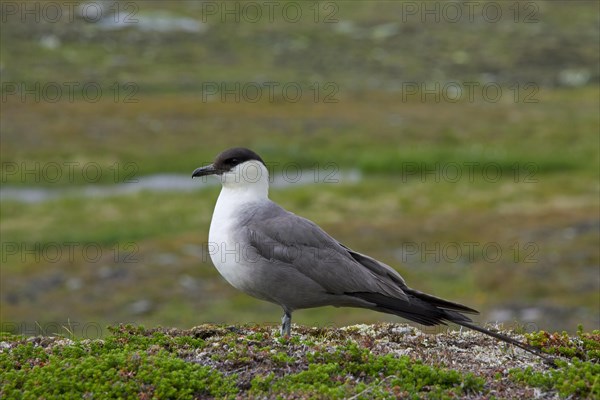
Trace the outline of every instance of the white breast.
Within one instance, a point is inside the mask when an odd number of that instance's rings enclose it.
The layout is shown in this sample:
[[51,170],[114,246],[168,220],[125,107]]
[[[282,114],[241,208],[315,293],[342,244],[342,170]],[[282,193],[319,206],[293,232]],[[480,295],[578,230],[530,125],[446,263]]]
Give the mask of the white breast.
[[239,222],[236,217],[240,209],[254,204],[259,205],[262,200],[250,198],[234,190],[223,188],[216,204],[209,232],[209,242],[208,249],[213,263],[221,275],[234,287],[247,293],[252,292],[252,276],[253,264],[247,260],[247,244],[239,240],[240,236],[235,234],[240,229]]
[[218,271],[230,284],[238,289],[254,296],[261,297],[254,287],[257,283],[256,270],[256,265],[248,261],[246,255],[248,251],[246,243],[240,241],[240,222],[238,218],[240,211],[249,207],[258,206],[263,202],[268,202],[268,189],[269,181],[267,168],[261,163],[253,160],[241,164],[220,176],[223,186],[215,207],[209,231],[209,253],[214,264]]

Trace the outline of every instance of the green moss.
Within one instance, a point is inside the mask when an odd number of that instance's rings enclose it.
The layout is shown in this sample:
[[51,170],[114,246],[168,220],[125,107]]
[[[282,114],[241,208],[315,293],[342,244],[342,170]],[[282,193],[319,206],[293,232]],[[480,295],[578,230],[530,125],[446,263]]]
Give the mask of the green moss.
[[591,332],[584,332],[582,325],[579,324],[576,337],[570,337],[567,332],[557,333],[551,333],[544,331],[533,332],[525,335],[529,343],[534,346],[541,348],[544,352],[569,358],[575,357],[581,360],[600,361],[600,330],[595,330]]
[[344,398],[368,390],[368,398],[389,398],[390,393],[398,392],[406,396],[417,397],[426,393],[430,397],[435,398],[483,391],[484,380],[471,374],[464,374],[454,371],[425,365],[406,356],[396,357],[390,354],[383,356],[374,356],[367,348],[363,348],[352,342],[339,346],[332,351],[325,350],[306,354],[309,364],[306,370],[293,374],[286,375],[277,379],[272,373],[264,376],[256,376],[251,383],[251,393],[255,395],[284,396],[290,394],[322,398]]
[[101,351],[108,349],[122,348],[132,350],[146,349],[153,345],[163,349],[170,350],[177,348],[200,348],[204,346],[204,342],[202,339],[188,336],[174,336],[169,334],[164,330],[159,329],[146,330],[143,326],[123,325],[115,327],[109,327],[109,330],[113,335],[107,337],[106,340],[99,342],[92,342],[92,347],[96,347],[101,346],[97,349]]
[[[252,325],[228,327],[207,324],[188,330],[121,325],[109,329],[111,334],[100,340],[72,340],[60,337],[24,337],[4,334],[0,354],[0,397],[4,399],[71,398],[178,398],[185,399],[209,397],[226,398],[237,396],[263,398],[344,398],[353,397],[365,399],[412,398],[430,398],[439,399],[480,396],[504,390],[523,396],[533,387],[540,388],[544,394],[557,394],[563,397],[582,397],[597,398],[600,394],[600,364],[596,363],[590,354],[597,349],[598,331],[587,333],[580,328],[577,336],[536,332],[529,335],[531,342],[549,351],[558,351],[560,356],[574,351],[582,359],[559,360],[555,369],[541,363],[533,364],[528,360],[524,369],[512,368],[507,375],[488,363],[473,359],[473,363],[455,370],[439,364],[438,354],[433,355],[426,350],[428,346],[418,340],[406,338],[417,351],[418,356],[398,355],[393,349],[396,342],[388,342],[393,326],[388,324],[374,325],[368,331],[351,327],[341,330],[337,328],[306,328],[295,326],[296,335],[292,339],[278,337],[277,329]],[[435,340],[440,341],[448,340],[447,351],[451,357],[457,336],[441,334]],[[513,360],[511,366],[518,366],[521,362]],[[488,342],[475,342],[483,346]]]
[[284,352],[278,352],[269,357],[277,364],[286,364],[294,362],[295,359]]
[[563,397],[581,397],[600,398],[600,364],[580,360],[574,357],[570,363],[562,360],[557,361],[558,369],[542,372],[535,372],[529,367],[524,370],[514,369],[510,371],[511,378],[517,381],[525,383],[531,386],[542,388],[546,390],[555,390]]
[[83,395],[107,398],[133,398],[147,396],[158,398],[171,398],[176,395],[180,398],[190,398],[203,395],[221,396],[236,393],[233,378],[224,378],[222,374],[207,367],[192,363],[188,363],[163,350],[155,354],[148,354],[142,351],[132,353],[125,348],[94,355],[63,352],[59,355],[50,355],[45,362],[39,362],[30,369],[11,369],[3,371],[2,386],[3,398],[17,398],[23,392],[26,398],[79,398]]
[[260,332],[256,332],[256,333],[251,334],[246,337],[247,340],[254,340],[261,341],[265,339],[265,337],[264,333]]
[[45,352],[43,348],[34,346],[32,343],[24,343],[16,346],[10,353],[4,352],[0,353],[0,369],[7,372],[12,369],[27,372],[37,366],[42,365],[48,361],[49,355]]
[[17,344],[8,351],[0,352],[0,368],[2,372],[0,397],[8,399],[19,398],[73,399],[82,397],[107,398],[195,398],[205,396],[225,396],[235,394],[238,390],[235,384],[235,375],[225,376],[220,372],[210,367],[186,361],[178,356],[191,347],[195,348],[203,345],[203,341],[189,336],[173,336],[164,331],[150,330],[128,326],[120,326],[112,330],[115,334],[103,340],[66,342],[45,347],[31,342]]
[[583,326],[579,324],[576,337],[571,337],[565,332],[552,334],[545,331],[532,332],[525,335],[529,343],[547,353],[564,357],[571,360],[570,362],[563,360],[557,360],[557,369],[544,372],[536,372],[529,368],[524,370],[514,369],[510,371],[511,379],[548,390],[555,390],[563,397],[589,397],[598,398],[600,394],[600,363],[600,331],[584,332]]
[[16,335],[10,332],[2,332],[4,331],[0,332],[0,341],[16,341],[20,340],[24,338],[22,335]]

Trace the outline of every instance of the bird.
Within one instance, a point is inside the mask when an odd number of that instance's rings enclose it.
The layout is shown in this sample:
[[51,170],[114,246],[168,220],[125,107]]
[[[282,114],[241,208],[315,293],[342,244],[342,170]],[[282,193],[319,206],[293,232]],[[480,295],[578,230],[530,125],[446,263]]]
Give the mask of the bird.
[[333,238],[314,222],[288,211],[269,199],[269,172],[266,164],[258,154],[248,148],[234,147],[219,153],[212,163],[195,169],[192,174],[192,178],[214,175],[221,179],[222,188],[216,203],[209,229],[208,250],[213,264],[225,280],[235,288],[253,297],[279,305],[283,310],[280,335],[290,337],[292,313],[297,310],[325,306],[362,308],[395,315],[426,326],[445,325],[449,322],[483,333],[544,358],[550,359],[536,348],[505,335],[476,325],[468,315],[478,314],[477,310],[464,305],[425,293],[410,287],[394,268],[369,256],[353,250]]

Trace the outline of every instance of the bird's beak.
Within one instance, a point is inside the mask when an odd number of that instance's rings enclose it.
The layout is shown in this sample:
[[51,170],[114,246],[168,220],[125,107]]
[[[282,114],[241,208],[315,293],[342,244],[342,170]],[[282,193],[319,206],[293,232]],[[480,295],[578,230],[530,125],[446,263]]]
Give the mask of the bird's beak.
[[207,166],[198,168],[193,171],[192,178],[197,177],[210,175],[217,174],[218,170],[215,168],[213,164]]

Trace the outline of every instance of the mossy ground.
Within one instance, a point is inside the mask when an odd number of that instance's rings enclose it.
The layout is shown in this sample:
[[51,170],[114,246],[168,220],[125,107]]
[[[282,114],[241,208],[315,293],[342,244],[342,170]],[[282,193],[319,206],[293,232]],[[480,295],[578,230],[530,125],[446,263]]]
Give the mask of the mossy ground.
[[[562,334],[549,335],[560,339],[558,367],[550,367],[535,356],[472,331],[452,331],[431,335],[402,324],[354,325],[342,328],[312,328],[293,326],[294,334],[291,338],[280,337],[276,327],[251,325],[240,326],[202,325],[189,330],[159,328],[153,329],[124,325],[110,328],[111,334],[102,339],[82,340],[63,337],[24,337],[4,334],[0,343],[1,395],[4,399],[63,398],[230,398],[331,398],[378,399],[407,398],[531,398],[534,394],[538,398],[592,398],[600,395],[599,331],[585,333],[581,329],[575,337]],[[544,340],[548,335],[544,331],[525,335],[510,334],[550,353],[556,353],[556,342]],[[574,357],[561,357],[569,353]]]

